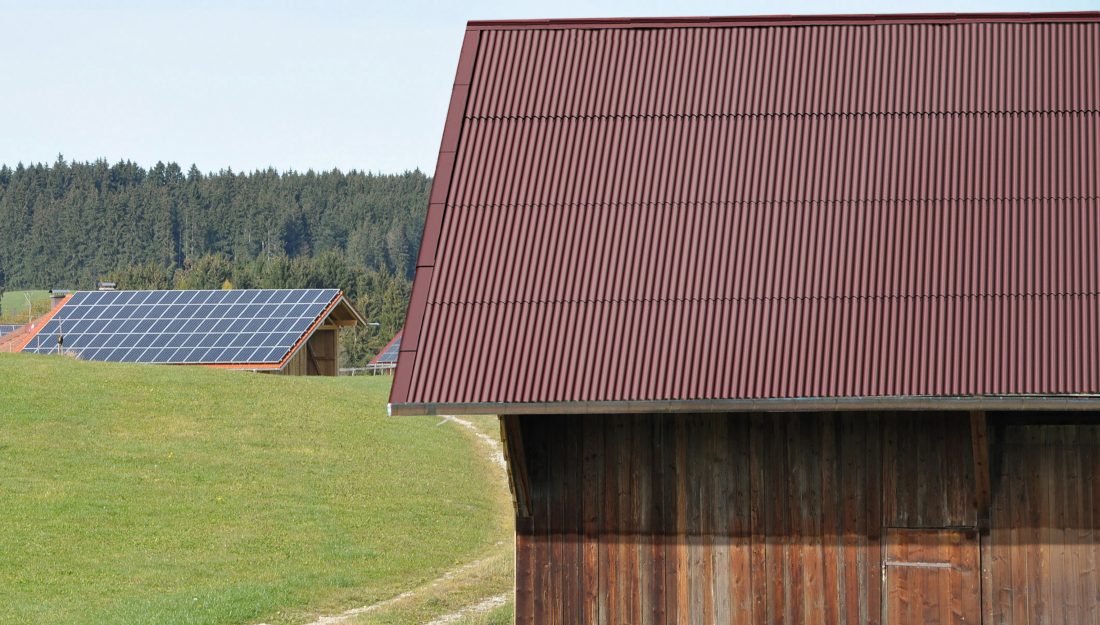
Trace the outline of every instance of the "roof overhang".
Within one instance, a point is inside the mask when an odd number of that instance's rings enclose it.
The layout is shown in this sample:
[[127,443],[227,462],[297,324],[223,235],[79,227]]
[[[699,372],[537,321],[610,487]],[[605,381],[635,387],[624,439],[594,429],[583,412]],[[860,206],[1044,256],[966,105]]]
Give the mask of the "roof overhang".
[[396,416],[442,415],[609,414],[738,412],[938,411],[1100,411],[1100,395],[1055,395],[1017,396],[902,396],[823,398],[781,398],[759,399],[565,402],[521,403],[407,403],[389,405],[389,415]]

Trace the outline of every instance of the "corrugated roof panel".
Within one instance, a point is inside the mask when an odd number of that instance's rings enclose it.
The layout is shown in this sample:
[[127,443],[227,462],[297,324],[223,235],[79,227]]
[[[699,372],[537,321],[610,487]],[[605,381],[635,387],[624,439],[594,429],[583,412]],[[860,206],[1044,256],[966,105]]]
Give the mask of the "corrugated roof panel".
[[448,222],[466,228],[461,247],[445,248],[428,301],[432,303],[487,303],[529,301],[595,301],[841,297],[1089,294],[1100,292],[1100,198],[1081,199],[791,202],[453,207]]
[[[432,306],[426,323],[445,324],[461,333],[433,334],[420,350],[428,359],[417,368],[410,394],[417,401],[433,401],[437,392],[449,403],[595,401],[628,397],[632,400],[655,400],[922,395],[1072,394],[1100,390],[1095,354],[1100,350],[1095,324],[1078,323],[1099,313],[1096,296],[1060,295],[1050,296],[918,297],[626,302],[458,304]],[[478,375],[460,375],[465,366]]]
[[768,19],[470,25],[459,75],[468,77],[468,97],[453,101],[444,143],[442,182],[429,216],[439,233],[434,253],[421,263],[392,401],[397,404],[677,401],[696,399],[1100,394],[1100,13],[1071,15]]
[[467,111],[469,118],[718,115],[743,114],[1081,111],[1093,106],[1099,81],[1090,55],[1097,53],[1098,34],[1094,23],[861,24],[790,28],[719,28],[500,30],[484,32],[473,81],[476,86]]
[[664,202],[734,202],[879,199],[883,200],[1095,197],[1098,192],[1095,172],[1100,158],[1094,148],[1100,135],[1097,110],[1088,112],[931,115],[792,115],[774,116],[467,120],[468,138],[459,149],[448,205],[521,205]]

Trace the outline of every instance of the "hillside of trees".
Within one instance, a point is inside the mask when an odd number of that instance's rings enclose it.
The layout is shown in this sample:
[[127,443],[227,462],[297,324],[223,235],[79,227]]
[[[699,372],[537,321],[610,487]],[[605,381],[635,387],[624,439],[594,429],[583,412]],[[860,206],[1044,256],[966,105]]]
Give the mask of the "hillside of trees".
[[53,165],[0,166],[0,289],[92,289],[97,280],[111,279],[121,288],[287,288],[332,287],[344,289],[367,319],[381,323],[381,327],[357,330],[344,339],[348,364],[364,362],[401,327],[409,291],[431,180],[418,170],[397,175],[378,175],[354,171],[296,172],[259,171],[241,174],[228,170],[206,175],[193,166],[186,172],[173,162],[146,169],[127,161],[111,165],[104,161],[70,163],[59,157]]

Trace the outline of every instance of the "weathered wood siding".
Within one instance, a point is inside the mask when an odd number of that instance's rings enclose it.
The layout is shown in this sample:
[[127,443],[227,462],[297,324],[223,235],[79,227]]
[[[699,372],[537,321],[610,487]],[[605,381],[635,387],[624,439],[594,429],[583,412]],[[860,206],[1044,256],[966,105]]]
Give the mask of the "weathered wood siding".
[[999,455],[995,472],[991,533],[985,551],[985,585],[987,589],[987,625],[1095,625],[1100,623],[1100,445],[1100,425],[1007,425],[997,430]]
[[306,376],[311,375],[334,376],[338,375],[339,363],[338,358],[339,354],[338,331],[331,329],[318,329],[308,340],[307,344],[298,351],[278,373],[284,375]]
[[[1093,504],[1092,486],[1100,477],[1100,437],[1092,429],[997,431],[1004,452],[995,465],[993,531],[979,535],[970,422],[967,414],[831,414],[555,416],[519,418],[532,514],[517,519],[517,624],[861,624],[907,625],[921,613],[909,603],[928,600],[911,590],[942,586],[956,606],[935,616],[983,614],[987,623],[1097,623],[1100,581],[1093,519],[1100,519],[1100,505]],[[895,545],[902,557],[953,557],[944,575],[908,571],[896,580],[893,612],[884,568],[888,536],[902,536],[906,530],[926,541],[915,546]],[[1073,440],[1075,452],[1067,455],[1064,443],[1045,442],[1037,455],[1027,436]],[[984,587],[984,603],[967,593]],[[956,545],[959,536],[973,538],[973,544]],[[1030,620],[1019,619],[1020,610],[1030,610]],[[1051,576],[1036,580],[1036,570]]]

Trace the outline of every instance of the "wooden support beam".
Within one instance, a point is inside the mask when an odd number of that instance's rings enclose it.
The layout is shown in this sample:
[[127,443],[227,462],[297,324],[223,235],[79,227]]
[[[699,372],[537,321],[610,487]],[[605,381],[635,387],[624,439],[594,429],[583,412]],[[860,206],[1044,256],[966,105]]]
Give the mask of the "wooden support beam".
[[322,374],[310,339],[306,341],[307,361],[307,374],[311,373],[308,365],[312,365],[312,374],[317,375]]
[[988,417],[984,411],[972,411],[970,415],[971,431],[971,439],[975,485],[975,493],[978,529],[989,529],[991,495],[990,456],[988,430]]
[[522,431],[519,417],[515,415],[499,417],[504,452],[508,468],[509,483],[513,496],[514,507],[517,518],[531,518],[530,484],[523,442]]

